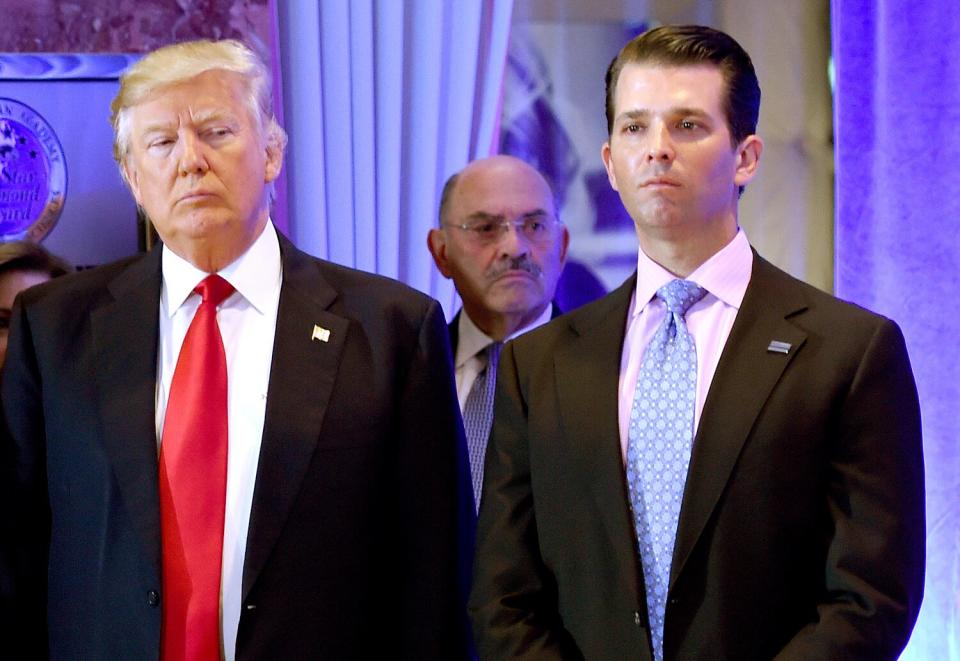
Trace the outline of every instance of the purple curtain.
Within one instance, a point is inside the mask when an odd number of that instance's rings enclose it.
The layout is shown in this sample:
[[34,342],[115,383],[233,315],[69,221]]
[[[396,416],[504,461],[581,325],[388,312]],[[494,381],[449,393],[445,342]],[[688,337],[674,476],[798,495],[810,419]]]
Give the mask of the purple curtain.
[[283,112],[289,139],[286,163],[286,201],[290,237],[302,249],[335,262],[396,278],[439,299],[450,316],[459,306],[453,285],[436,271],[426,245],[427,231],[436,225],[440,192],[445,179],[471,160],[493,153],[497,144],[500,95],[512,12],[512,0],[462,0],[454,3],[431,0],[325,0],[321,2],[278,2],[279,66],[283,74]]
[[921,615],[903,659],[960,660],[960,402],[960,303],[960,4],[951,0],[920,2],[857,0],[832,0],[833,55],[836,72],[835,132],[836,146],[836,294],[895,319],[904,330],[918,384],[923,420],[927,491],[927,580]]

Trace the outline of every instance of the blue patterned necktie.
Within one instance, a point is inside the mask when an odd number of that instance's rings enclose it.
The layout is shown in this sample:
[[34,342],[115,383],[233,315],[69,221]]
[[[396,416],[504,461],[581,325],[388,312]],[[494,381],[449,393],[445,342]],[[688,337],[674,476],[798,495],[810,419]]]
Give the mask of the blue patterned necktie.
[[656,661],[662,661],[664,619],[672,557],[682,498],[692,447],[697,371],[697,358],[694,340],[687,329],[684,316],[689,307],[702,298],[707,291],[690,281],[674,280],[659,289],[655,295],[665,302],[667,313],[643,355],[630,416],[627,455],[627,473],[628,489],[645,582],[650,629]]
[[485,453],[493,419],[493,409],[497,367],[502,346],[502,342],[492,342],[482,352],[486,359],[486,365],[477,376],[471,388],[464,406],[463,418],[467,440],[471,473],[476,509],[479,509],[482,484]]

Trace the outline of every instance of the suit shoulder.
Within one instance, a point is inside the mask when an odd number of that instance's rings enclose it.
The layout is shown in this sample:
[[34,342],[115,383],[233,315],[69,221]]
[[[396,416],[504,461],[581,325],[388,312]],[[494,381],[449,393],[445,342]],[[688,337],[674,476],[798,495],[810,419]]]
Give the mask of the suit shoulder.
[[439,303],[427,295],[391,278],[334,263],[301,251],[279,233],[283,269],[282,300],[285,290],[302,296],[313,304],[318,304],[335,314],[356,322],[370,330],[381,328],[402,329],[420,329],[425,323],[442,324],[443,316]]
[[571,337],[590,332],[598,325],[618,323],[624,328],[631,294],[635,285],[635,280],[632,275],[618,288],[601,297],[570,311],[553,318],[547,323],[513,340],[519,350],[527,351],[534,347],[542,348],[551,351]]
[[855,303],[845,300],[826,292],[795,277],[759,257],[756,266],[756,275],[763,284],[761,292],[768,298],[786,295],[796,295],[805,302],[807,315],[814,319],[828,319],[835,323],[874,328],[878,325],[889,324],[896,325],[894,321],[882,315]]
[[367,272],[320,259],[315,260],[322,275],[339,293],[342,297],[350,299],[361,297],[371,302],[386,306],[414,307],[418,308],[427,307],[435,301],[428,295],[400,281],[381,275]]
[[24,306],[29,307],[40,306],[65,307],[69,308],[79,305],[87,305],[105,292],[109,283],[133,264],[144,259],[145,255],[135,255],[117,261],[67,274],[33,287],[21,293],[21,299]]

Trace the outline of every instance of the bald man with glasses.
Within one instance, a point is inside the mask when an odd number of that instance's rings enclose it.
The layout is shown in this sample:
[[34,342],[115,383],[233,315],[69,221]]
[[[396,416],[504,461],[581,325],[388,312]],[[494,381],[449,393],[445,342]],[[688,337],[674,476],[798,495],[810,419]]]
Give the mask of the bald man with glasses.
[[499,350],[503,343],[550,320],[561,312],[552,301],[566,258],[570,234],[559,220],[552,190],[542,175],[528,164],[512,156],[499,155],[473,161],[446,182],[441,197],[438,228],[430,230],[427,244],[441,274],[453,280],[464,306],[449,325],[455,362],[457,391],[467,433],[475,502],[479,508],[484,456],[492,415],[492,401]]

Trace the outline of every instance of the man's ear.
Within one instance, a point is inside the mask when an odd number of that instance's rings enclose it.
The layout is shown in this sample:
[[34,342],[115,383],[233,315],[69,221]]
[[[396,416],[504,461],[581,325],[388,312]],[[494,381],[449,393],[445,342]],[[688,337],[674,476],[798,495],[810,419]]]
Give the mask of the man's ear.
[[452,274],[446,252],[446,239],[443,230],[434,228],[428,232],[427,241],[428,248],[433,258],[438,269],[444,277],[450,279]]
[[609,183],[614,190],[619,192],[619,190],[613,168],[611,157],[611,149],[609,140],[602,145],[601,152],[601,157],[608,176]]
[[565,264],[570,237],[569,235],[569,231],[566,225],[561,225],[562,233],[561,239],[560,260],[561,265]]
[[274,135],[267,139],[265,148],[266,158],[264,179],[267,184],[277,179],[281,171],[284,153],[284,149],[279,140]]
[[734,182],[738,187],[743,186],[753,179],[758,171],[760,159],[763,148],[763,144],[762,139],[756,134],[745,137],[738,147],[736,169]]

